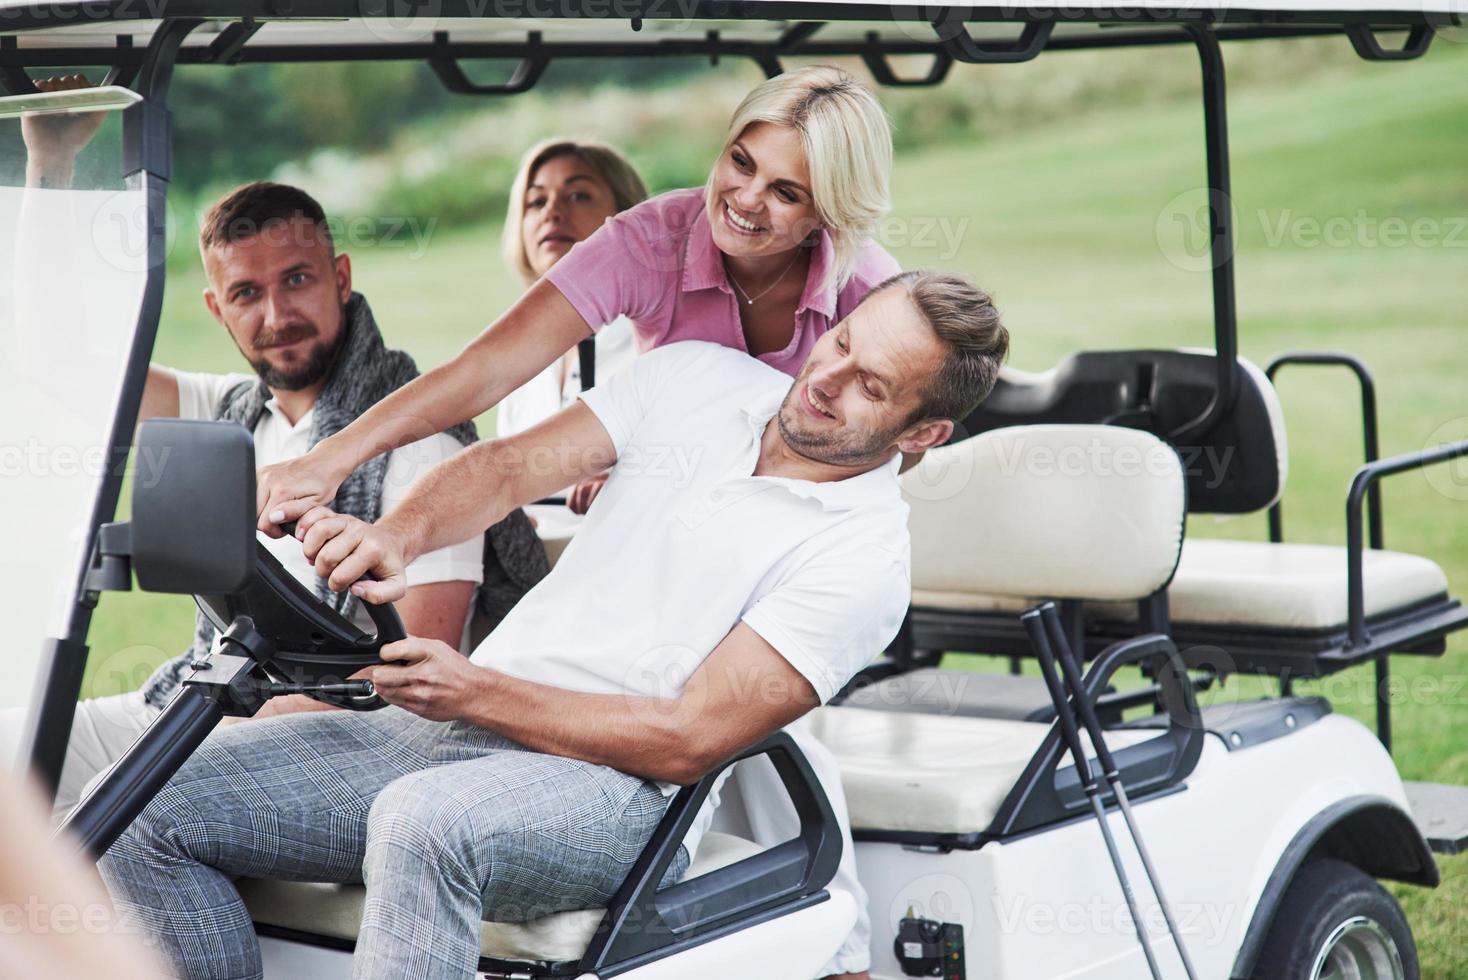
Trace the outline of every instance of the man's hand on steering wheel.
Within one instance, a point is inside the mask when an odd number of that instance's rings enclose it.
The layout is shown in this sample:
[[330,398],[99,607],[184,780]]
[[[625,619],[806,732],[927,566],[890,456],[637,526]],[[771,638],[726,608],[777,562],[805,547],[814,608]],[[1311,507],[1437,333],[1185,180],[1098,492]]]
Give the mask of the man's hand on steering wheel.
[[464,718],[467,706],[480,695],[486,672],[443,641],[414,637],[385,645],[379,652],[384,664],[375,668],[372,677],[377,693],[384,700],[431,721],[450,721]]
[[302,541],[305,558],[313,563],[316,574],[326,579],[331,590],[340,591],[350,587],[353,594],[367,602],[377,604],[401,599],[407,592],[404,550],[402,544],[391,531],[333,511],[323,506],[316,506],[300,517],[296,525],[296,537]]

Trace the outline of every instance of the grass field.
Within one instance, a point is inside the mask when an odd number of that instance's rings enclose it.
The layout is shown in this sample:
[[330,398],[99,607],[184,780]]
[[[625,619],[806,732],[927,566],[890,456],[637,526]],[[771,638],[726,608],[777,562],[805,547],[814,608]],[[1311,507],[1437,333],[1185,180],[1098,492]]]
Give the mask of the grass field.
[[[1441,42],[1423,62],[1406,66],[1353,63],[1292,84],[1267,85],[1256,76],[1231,99],[1240,333],[1243,353],[1260,362],[1285,349],[1342,349],[1362,356],[1377,374],[1383,453],[1405,452],[1468,434],[1468,125],[1468,45]],[[1211,336],[1209,275],[1196,267],[1196,220],[1203,177],[1201,117],[1195,102],[1181,98],[1078,115],[989,137],[963,129],[942,146],[898,157],[894,217],[884,236],[906,266],[939,266],[967,273],[995,291],[1013,332],[1015,365],[1041,370],[1076,348],[1209,345]],[[403,249],[379,248],[354,253],[357,284],[370,298],[388,339],[432,366],[446,358],[511,300],[517,290],[497,262],[497,226],[488,224],[434,235],[423,258],[411,259]],[[1292,449],[1285,509],[1288,539],[1341,543],[1345,488],[1361,452],[1354,389],[1330,371],[1282,379]],[[1458,636],[1442,658],[1396,660],[1396,756],[1404,777],[1468,784],[1468,637]],[[1444,566],[1456,595],[1468,591],[1468,467],[1404,475],[1385,484],[1387,546],[1432,556]],[[89,693],[102,694],[136,685],[154,663],[186,643],[192,609],[186,600],[133,594],[104,599],[93,629]],[[1418,936],[1426,978],[1468,977],[1468,855],[1440,862],[1445,884],[1435,892],[1397,887]],[[199,271],[183,256],[170,280],[158,359],[189,369],[236,370],[239,356],[203,312]],[[1327,693],[1339,711],[1370,720],[1371,673],[1364,668],[1299,689]],[[1263,516],[1193,518],[1190,534],[1264,538]],[[1136,53],[1174,71],[1186,52]],[[1221,697],[1257,693],[1261,685],[1234,679]]]

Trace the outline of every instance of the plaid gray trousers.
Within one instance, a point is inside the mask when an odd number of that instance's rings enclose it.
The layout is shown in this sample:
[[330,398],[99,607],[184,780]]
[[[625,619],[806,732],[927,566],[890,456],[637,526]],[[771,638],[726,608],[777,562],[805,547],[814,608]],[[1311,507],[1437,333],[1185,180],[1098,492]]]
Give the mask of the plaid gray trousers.
[[[516,743],[468,723],[435,723],[391,706],[372,713],[313,712],[247,722],[213,732],[98,865],[120,914],[155,935],[178,976],[211,980],[261,977],[261,955],[248,913],[231,880],[236,876],[367,884],[367,898],[353,966],[354,978],[472,978],[478,962],[480,919],[519,921],[563,910],[604,905],[617,889],[666,809],[667,801],[655,784],[604,766],[529,751]],[[668,880],[687,867],[682,850]]]

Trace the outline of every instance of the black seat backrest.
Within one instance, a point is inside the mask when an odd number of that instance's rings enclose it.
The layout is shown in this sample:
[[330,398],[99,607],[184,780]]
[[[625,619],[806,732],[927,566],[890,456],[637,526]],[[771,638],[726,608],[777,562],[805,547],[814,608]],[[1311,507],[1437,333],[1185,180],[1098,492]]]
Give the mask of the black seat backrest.
[[1249,513],[1271,505],[1282,491],[1286,473],[1286,444],[1279,402],[1263,371],[1241,357],[1236,398],[1210,429],[1179,444],[1177,434],[1207,412],[1217,389],[1216,356],[1210,351],[1152,350],[1080,351],[1041,375],[1005,369],[992,393],[955,433],[955,439],[1007,426],[1052,423],[1114,424],[1150,432],[1177,448],[1184,465],[1189,511],[1199,513]]

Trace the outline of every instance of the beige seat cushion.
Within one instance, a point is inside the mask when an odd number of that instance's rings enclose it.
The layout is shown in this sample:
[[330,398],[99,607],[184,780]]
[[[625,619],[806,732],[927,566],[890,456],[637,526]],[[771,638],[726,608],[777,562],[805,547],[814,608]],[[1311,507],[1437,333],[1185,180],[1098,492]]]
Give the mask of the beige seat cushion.
[[1183,535],[1186,501],[1182,468],[1176,452],[1151,434],[1114,426],[1057,424],[1006,427],[928,451],[921,463],[902,476],[903,494],[910,507],[909,526],[912,543],[912,584],[916,593],[947,596],[941,608],[963,608],[990,596],[1133,600],[1149,595],[1166,583],[1175,568]]
[[[355,940],[361,920],[365,891],[363,886],[292,882],[241,878],[236,885],[256,923],[345,940]],[[605,914],[602,908],[557,913],[523,923],[484,922],[482,932],[481,953],[495,959],[558,962],[580,959]],[[759,853],[761,848],[748,840],[710,831],[702,837],[695,860],[683,877],[685,881]]]
[[[1343,627],[1347,621],[1347,552],[1341,547],[1306,544],[1274,544],[1246,541],[1187,539],[1176,575],[1168,589],[1171,618],[1177,623],[1305,630]],[[1363,562],[1364,612],[1370,617],[1447,593],[1448,585],[1443,569],[1430,560],[1414,555],[1367,549]],[[1135,608],[1109,604],[1097,608],[1098,615],[1128,621],[1135,618]]]
[[[936,833],[967,833],[985,830],[1047,734],[1050,725],[1022,721],[871,710],[853,707],[824,707],[810,714],[812,729],[838,759],[852,825],[857,828]],[[1122,730],[1108,733],[1107,744],[1114,750],[1157,736],[1155,731]]]

